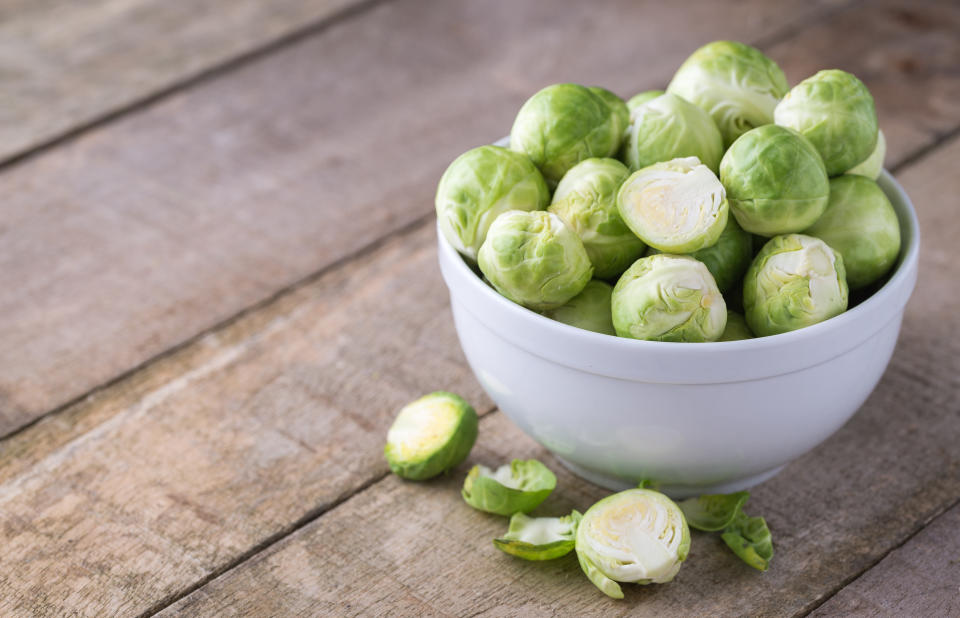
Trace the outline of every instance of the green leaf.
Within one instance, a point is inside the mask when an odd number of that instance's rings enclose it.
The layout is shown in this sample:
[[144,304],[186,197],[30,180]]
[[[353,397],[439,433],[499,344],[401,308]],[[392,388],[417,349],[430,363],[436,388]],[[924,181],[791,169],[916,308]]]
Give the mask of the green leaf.
[[770,531],[763,517],[750,517],[740,511],[732,524],[725,529],[721,536],[723,540],[734,553],[750,566],[761,571],[766,571],[774,553]]
[[574,549],[576,530],[582,515],[575,509],[570,515],[558,518],[550,517],[531,518],[522,513],[516,513],[511,518],[508,531],[504,536],[493,540],[494,545],[504,552],[523,559],[537,561],[554,559],[565,555]]
[[609,578],[600,571],[583,553],[578,551],[577,554],[580,565],[583,571],[594,585],[609,597],[616,599],[622,599],[624,596],[621,588],[617,582]]
[[722,494],[704,495],[679,502],[678,505],[683,512],[689,526],[698,530],[711,532],[723,530],[732,524],[750,495],[746,490],[730,494]]

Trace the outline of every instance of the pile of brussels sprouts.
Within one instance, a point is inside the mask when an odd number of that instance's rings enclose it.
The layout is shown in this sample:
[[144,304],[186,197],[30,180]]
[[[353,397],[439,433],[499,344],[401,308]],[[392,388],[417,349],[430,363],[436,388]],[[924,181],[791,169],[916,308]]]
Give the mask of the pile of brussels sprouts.
[[[751,567],[765,572],[773,555],[771,534],[763,517],[749,517],[741,510],[750,493],[704,495],[677,503],[646,484],[602,498],[582,514],[576,510],[560,517],[528,516],[549,496],[558,483],[555,474],[540,461],[516,459],[495,469],[477,464],[468,472],[461,493],[464,501],[472,507],[488,513],[510,517],[506,534],[493,540],[494,546],[506,553],[525,560],[536,561],[556,559],[575,551],[583,573],[605,594],[618,599],[624,596],[619,583],[667,583],[675,577],[688,555],[691,542],[690,527],[707,532],[717,532],[732,551]],[[385,456],[392,471],[404,479],[423,481],[448,472],[467,459],[478,435],[478,417],[473,407],[453,393],[437,391],[408,404],[398,414],[386,437]]]
[[820,322],[846,311],[851,293],[867,296],[898,259],[901,239],[896,212],[876,182],[886,152],[872,97],[860,79],[842,70],[823,70],[790,89],[782,70],[762,52],[741,43],[719,40],[697,50],[682,64],[665,91],[643,92],[626,102],[603,88],[559,83],[535,93],[520,109],[510,133],[509,149],[489,144],[463,153],[443,173],[435,198],[441,234],[506,298],[556,320],[591,331],[645,340],[690,342],[725,341],[784,333]]

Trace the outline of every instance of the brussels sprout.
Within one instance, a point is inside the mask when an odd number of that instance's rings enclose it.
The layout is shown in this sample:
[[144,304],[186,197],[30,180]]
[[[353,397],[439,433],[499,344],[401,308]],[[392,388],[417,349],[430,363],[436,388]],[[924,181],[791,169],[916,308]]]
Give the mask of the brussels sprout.
[[594,269],[594,276],[605,279],[618,276],[643,253],[645,246],[623,222],[617,208],[617,192],[631,172],[620,162],[609,158],[590,158],[579,163],[568,171],[557,186],[549,211],[561,217],[568,226],[579,236],[583,243]]
[[615,286],[612,298],[612,316],[615,329],[619,336],[646,340],[700,342],[716,340],[724,331],[726,316],[725,302],[713,278],[704,264],[690,257],[661,254],[642,258],[627,270]]
[[474,409],[460,397],[451,393],[439,391],[424,396],[407,405],[401,410],[387,434],[387,442],[384,452],[390,469],[399,476],[411,480],[423,480],[431,478],[454,468],[466,458],[473,446],[478,434],[478,418]]
[[440,229],[447,241],[463,255],[474,261],[492,222],[502,213],[508,210],[543,210],[550,203],[549,189],[540,173],[527,156],[498,146],[483,146],[463,153],[450,164],[439,182],[435,203]]
[[610,99],[577,84],[556,84],[545,88],[535,94],[521,107],[511,130],[510,147],[516,151],[526,153],[550,183],[557,183],[566,172],[578,162],[591,157],[610,157],[618,151],[623,131],[623,110],[616,105],[611,108]]
[[731,494],[720,494],[704,495],[679,502],[678,506],[682,511],[689,526],[695,529],[703,531],[720,531],[731,525],[740,512],[743,505],[750,496],[749,492],[742,491]]
[[714,174],[695,157],[688,157],[655,164],[636,171],[621,186],[617,199],[619,213],[629,228],[642,240],[652,247],[668,253],[690,253],[715,244],[726,226],[728,217],[728,206],[723,186]]
[[823,70],[795,86],[777,106],[774,115],[776,124],[794,129],[809,139],[821,156],[829,176],[841,174],[867,159],[875,148],[878,132],[878,124],[873,98],[864,84],[852,74],[839,70]]
[[716,41],[699,48],[681,66],[667,88],[667,92],[675,94],[698,106],[710,114],[722,134],[725,148],[730,146],[739,136],[753,128],[772,123],[776,105],[788,90],[787,78],[777,64],[755,48],[734,41]]
[[463,498],[471,506],[479,510],[511,517],[514,513],[527,513],[544,501],[556,486],[556,477],[548,468],[538,461],[532,460],[515,460],[494,470],[482,465],[475,465],[466,477],[462,491]]
[[577,530],[575,547],[581,567],[591,581],[611,598],[624,598],[618,582],[624,582],[644,584],[669,582],[674,578],[688,554],[691,542],[689,529],[680,508],[665,495],[649,489],[631,489],[607,497],[594,504],[583,516]]
[[643,104],[664,94],[666,92],[662,90],[649,90],[637,94],[627,100],[626,105],[631,112],[636,108]]
[[820,239],[800,234],[776,236],[767,242],[754,259],[744,279],[744,305],[747,323],[756,335],[765,336],[788,332],[826,320],[847,310],[848,290],[842,256]]
[[819,238],[843,256],[847,284],[851,290],[862,288],[876,281],[892,267],[899,253],[901,240],[899,223],[890,201],[874,180],[858,175],[842,175],[830,180],[829,205],[824,213],[813,226],[806,230],[805,234]]
[[747,324],[745,317],[739,313],[728,310],[726,325],[723,333],[717,341],[733,341],[751,339],[754,337]]
[[766,571],[774,554],[771,533],[763,517],[749,517],[740,510],[732,523],[721,534],[722,539],[733,552],[751,567],[761,571]]
[[611,297],[613,288],[608,283],[592,279],[581,292],[567,303],[559,308],[545,312],[545,316],[560,322],[583,329],[609,335],[615,335],[611,314]]
[[803,231],[820,217],[827,205],[829,189],[827,173],[815,148],[801,135],[789,129],[775,125],[767,125],[750,131],[741,136],[724,155],[720,167],[720,180],[725,188],[730,208],[741,227],[749,232],[767,236]]
[[[753,236],[742,229],[733,217],[729,217],[726,225],[717,242],[711,246],[691,253],[690,256],[704,263],[710,271],[714,278],[720,291],[725,294],[729,291],[741,280],[753,257]],[[649,256],[660,252],[651,248],[648,254]]]
[[626,163],[634,170],[680,157],[696,157],[716,174],[724,150],[723,139],[712,118],[700,108],[675,95],[667,93],[634,108],[631,113],[630,126],[626,134],[622,154]]
[[860,175],[875,180],[879,177],[882,170],[886,152],[886,141],[882,130],[878,130],[876,146],[871,154],[863,161],[847,171],[846,174]]
[[575,509],[570,515],[562,517],[550,517],[532,518],[520,512],[516,513],[511,517],[508,531],[504,536],[493,540],[495,546],[506,553],[528,560],[538,561],[554,559],[565,555],[574,549],[576,531],[582,515]]
[[615,125],[615,129],[618,136],[623,135],[630,121],[630,111],[625,102],[619,96],[612,92],[601,87],[587,87],[590,91],[605,102],[608,106],[613,114]]
[[479,267],[495,289],[510,300],[535,310],[545,310],[559,307],[581,292],[591,278],[593,270],[588,255],[579,237],[565,225],[557,215],[544,211],[508,211],[494,221],[478,254]]

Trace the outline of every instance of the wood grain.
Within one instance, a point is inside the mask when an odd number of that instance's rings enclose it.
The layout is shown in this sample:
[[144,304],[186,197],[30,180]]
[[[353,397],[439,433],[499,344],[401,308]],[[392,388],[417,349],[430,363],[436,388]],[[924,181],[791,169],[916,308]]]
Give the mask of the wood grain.
[[[950,206],[938,196],[960,190],[960,177],[949,172],[960,154],[960,138],[902,174],[902,180],[918,205],[924,237],[918,288],[908,308],[900,342],[883,380],[857,415],[832,438],[753,491],[749,512],[765,515],[775,535],[776,556],[771,570],[763,575],[740,564],[715,537],[696,533],[691,557],[673,585],[630,588],[625,603],[616,604],[593,590],[571,558],[544,565],[515,562],[496,551],[488,541],[504,528],[506,520],[473,512],[461,502],[456,490],[464,475],[422,486],[387,477],[285,539],[203,587],[170,608],[167,615],[300,615],[314,613],[364,615],[423,604],[428,614],[474,615],[784,615],[808,612],[960,498],[960,428],[955,421],[960,402],[960,343],[954,335],[960,327],[957,313],[959,265],[951,257],[960,226]],[[538,456],[559,472],[561,466],[498,413],[482,422],[480,441],[472,460],[489,464],[515,457]],[[574,507],[582,510],[598,497],[598,489],[562,473],[554,504],[544,510],[556,514]]]
[[[748,40],[823,13],[831,3],[741,2],[731,7],[704,0],[673,7],[616,0],[602,9],[580,2],[477,3],[419,1],[382,5],[236,70],[179,93],[0,174],[0,401],[0,435],[6,434],[227,319],[243,309],[357,251],[394,230],[430,214],[435,184],[446,165],[461,151],[504,134],[522,100],[542,85],[565,79],[603,83],[625,93],[662,83],[695,45],[716,36],[719,24],[732,37]],[[603,32],[584,48],[569,41]]]
[[99,120],[242,55],[251,52],[356,4],[359,0],[275,0],[268,3],[257,0],[197,0],[190,2],[165,2],[161,0],[100,0],[81,2],[58,0],[5,0],[0,3],[0,77],[4,85],[0,108],[0,161],[16,156]]

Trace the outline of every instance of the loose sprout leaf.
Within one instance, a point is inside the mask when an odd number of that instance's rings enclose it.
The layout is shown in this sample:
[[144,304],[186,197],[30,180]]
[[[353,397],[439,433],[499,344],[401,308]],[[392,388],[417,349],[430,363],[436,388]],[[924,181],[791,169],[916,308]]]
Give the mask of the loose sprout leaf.
[[702,531],[720,531],[732,524],[750,495],[746,490],[731,494],[720,494],[704,495],[679,502],[678,505],[683,512],[689,526]]
[[582,552],[577,553],[579,563],[583,571],[591,582],[605,594],[610,597],[616,599],[622,599],[624,596],[621,588],[617,582],[604,575]]
[[732,524],[725,529],[721,536],[723,540],[734,553],[750,566],[761,571],[766,571],[774,553],[770,531],[763,517],[750,517],[740,511]]
[[538,460],[530,460],[515,460],[494,470],[478,464],[467,474],[462,491],[462,496],[469,505],[479,510],[511,517],[514,513],[527,513],[543,502],[556,486],[556,476]]
[[504,552],[523,559],[536,561],[553,559],[565,555],[574,549],[576,529],[582,516],[579,512],[573,511],[570,515],[562,517],[552,517],[532,518],[522,513],[516,513],[511,518],[508,532],[502,537],[493,540],[495,546]]

